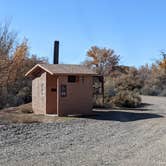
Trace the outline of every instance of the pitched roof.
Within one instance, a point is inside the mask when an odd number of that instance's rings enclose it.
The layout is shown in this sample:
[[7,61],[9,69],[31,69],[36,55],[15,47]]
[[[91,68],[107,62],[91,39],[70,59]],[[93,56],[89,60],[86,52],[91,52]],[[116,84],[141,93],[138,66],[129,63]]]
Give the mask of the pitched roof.
[[53,74],[57,75],[61,74],[62,75],[71,74],[71,75],[75,74],[80,75],[97,75],[97,73],[90,69],[89,69],[85,66],[81,65],[77,65],[63,64],[38,64],[36,65],[30,70],[25,74],[25,76],[29,76],[36,72],[36,71],[40,69],[45,70],[43,71],[50,73],[48,74],[55,75]]

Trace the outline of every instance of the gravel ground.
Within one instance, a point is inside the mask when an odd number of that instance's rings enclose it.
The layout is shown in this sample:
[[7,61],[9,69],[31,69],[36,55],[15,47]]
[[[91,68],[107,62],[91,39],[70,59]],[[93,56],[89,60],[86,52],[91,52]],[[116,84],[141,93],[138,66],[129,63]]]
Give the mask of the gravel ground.
[[143,97],[144,107],[133,110],[97,110],[98,115],[89,117],[77,118],[63,122],[52,123],[14,124],[0,126],[0,165],[5,166],[22,166],[26,165],[53,166],[97,166],[106,165],[128,166],[165,166],[166,164],[166,98],[158,97]]

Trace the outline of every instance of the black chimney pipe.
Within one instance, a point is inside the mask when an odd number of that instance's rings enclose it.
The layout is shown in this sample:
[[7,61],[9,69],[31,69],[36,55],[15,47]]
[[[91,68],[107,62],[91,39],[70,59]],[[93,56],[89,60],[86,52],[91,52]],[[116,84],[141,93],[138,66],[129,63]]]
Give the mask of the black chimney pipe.
[[58,64],[59,62],[59,41],[54,41],[54,57],[53,62],[54,64]]

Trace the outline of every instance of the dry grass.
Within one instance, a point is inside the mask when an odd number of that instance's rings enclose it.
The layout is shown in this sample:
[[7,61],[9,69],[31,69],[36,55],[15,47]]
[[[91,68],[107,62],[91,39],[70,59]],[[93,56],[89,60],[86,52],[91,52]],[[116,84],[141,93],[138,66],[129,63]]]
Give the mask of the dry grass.
[[27,103],[29,104],[19,105],[21,106],[17,107],[17,111],[21,113],[33,113],[32,107],[32,103]]
[[69,120],[74,118],[72,117],[61,117],[45,115],[37,115],[33,114],[32,108],[32,104],[30,102],[29,104],[25,104],[17,107],[13,107],[0,110],[0,124],[18,123],[50,123],[60,121],[64,121]]

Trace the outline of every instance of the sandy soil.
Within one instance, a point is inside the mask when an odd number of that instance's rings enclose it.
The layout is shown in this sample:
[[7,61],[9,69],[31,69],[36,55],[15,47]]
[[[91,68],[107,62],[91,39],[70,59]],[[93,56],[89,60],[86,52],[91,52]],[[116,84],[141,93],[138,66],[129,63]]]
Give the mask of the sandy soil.
[[21,124],[15,124],[5,125],[1,122],[0,131],[0,165],[7,166],[39,165],[75,166],[81,165],[94,166],[108,165],[123,166],[166,166],[166,98],[162,97],[149,97],[143,96],[143,107],[138,109],[132,110],[96,110],[97,115],[89,117],[75,118],[63,122],[45,123]]

